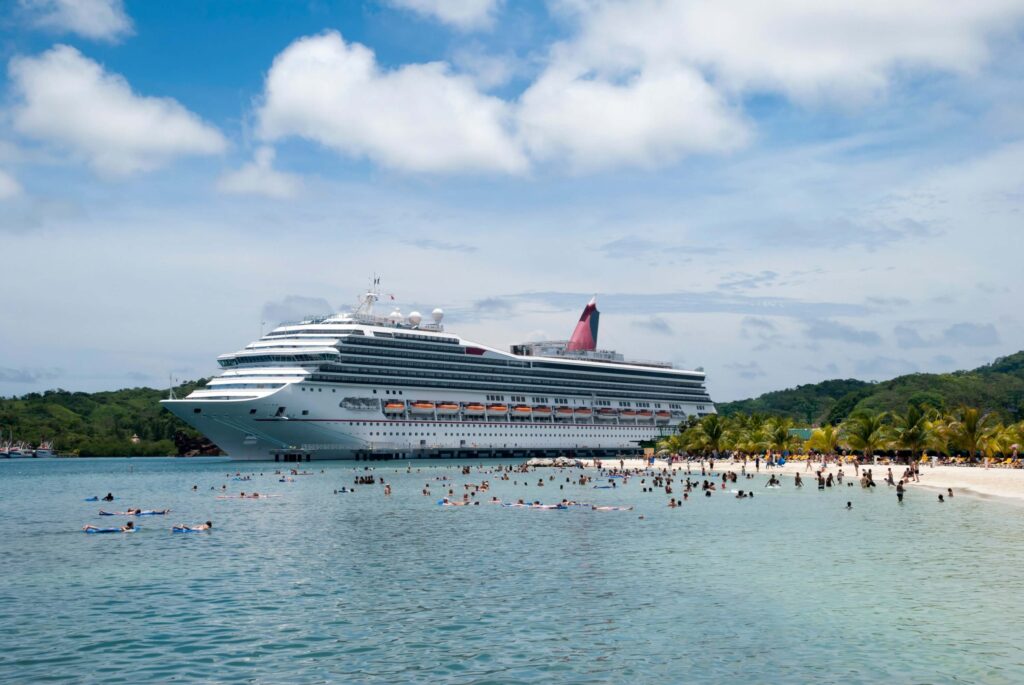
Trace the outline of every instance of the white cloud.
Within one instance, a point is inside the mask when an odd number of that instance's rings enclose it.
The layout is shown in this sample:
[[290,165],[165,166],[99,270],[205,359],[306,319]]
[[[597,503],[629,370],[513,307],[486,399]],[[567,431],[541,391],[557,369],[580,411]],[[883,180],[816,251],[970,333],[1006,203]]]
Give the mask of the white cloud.
[[834,0],[623,0],[573,3],[581,26],[573,48],[596,68],[657,63],[684,63],[700,67],[713,76],[715,82],[731,90],[777,91],[801,99],[825,96],[868,95],[885,90],[897,69],[921,69],[969,73],[983,65],[988,57],[990,40],[1024,17],[1024,5],[1017,0],[979,0],[935,3],[931,0],[861,0],[857,2]]
[[21,195],[23,190],[16,178],[4,171],[0,169],[0,201],[12,199]]
[[228,173],[219,179],[217,186],[221,192],[233,194],[254,194],[277,198],[288,198],[294,196],[299,189],[300,181],[296,176],[275,170],[273,164],[275,150],[267,145],[257,150],[251,163],[245,165],[236,171]]
[[489,26],[493,19],[493,15],[499,4],[499,0],[388,0],[394,6],[410,10],[422,15],[430,17],[463,30],[483,28]]
[[9,64],[12,91],[18,96],[13,108],[13,127],[22,134],[61,146],[87,162],[98,171],[107,175],[123,175],[157,168],[176,156],[196,154],[219,154],[225,149],[226,143],[219,131],[172,99],[136,95],[122,76],[105,72],[101,65],[85,57],[72,46],[59,45],[36,57],[15,57]]
[[295,41],[276,57],[266,79],[264,101],[258,112],[260,136],[270,141],[294,135],[313,140],[348,155],[364,156],[380,164],[401,170],[454,172],[472,170],[518,172],[525,169],[528,162],[507,131],[509,108],[502,100],[479,93],[470,79],[453,73],[445,63],[410,64],[388,72],[379,67],[372,51],[359,43],[346,44],[339,33],[333,31]]
[[672,163],[685,154],[726,151],[744,145],[749,135],[742,120],[695,70],[681,66],[650,67],[622,79],[594,76],[581,67],[557,63],[543,74],[522,96],[519,112],[520,133],[532,154],[540,159],[564,159],[577,171],[624,165],[650,167]]
[[122,0],[20,0],[21,6],[28,11],[32,21],[37,26],[56,31],[74,33],[90,39],[114,41],[132,32],[132,22],[125,12]]

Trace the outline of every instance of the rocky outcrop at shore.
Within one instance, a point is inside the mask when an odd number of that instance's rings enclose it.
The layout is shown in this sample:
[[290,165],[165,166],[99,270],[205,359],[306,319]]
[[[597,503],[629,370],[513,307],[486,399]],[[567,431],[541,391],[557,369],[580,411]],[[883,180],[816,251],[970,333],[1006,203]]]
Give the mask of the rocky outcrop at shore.
[[214,444],[204,437],[195,438],[182,431],[177,431],[173,439],[179,456],[218,456],[222,454],[221,450]]

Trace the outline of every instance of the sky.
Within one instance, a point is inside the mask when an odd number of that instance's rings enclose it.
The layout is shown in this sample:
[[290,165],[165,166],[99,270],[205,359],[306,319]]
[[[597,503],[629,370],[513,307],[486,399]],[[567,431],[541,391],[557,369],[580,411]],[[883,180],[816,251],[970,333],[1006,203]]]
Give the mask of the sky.
[[214,374],[216,355],[237,350],[280,321],[350,308],[375,274],[403,312],[443,307],[449,331],[498,348],[526,340],[567,338],[587,300],[595,294],[602,314],[599,344],[634,358],[667,360],[682,368],[703,367],[713,399],[725,401],[836,377],[882,380],[904,373],[969,369],[1024,348],[1021,261],[1024,236],[1024,0],[859,0],[359,0],[261,1],[6,0],[0,14],[0,396],[59,388],[89,391],[169,383]]

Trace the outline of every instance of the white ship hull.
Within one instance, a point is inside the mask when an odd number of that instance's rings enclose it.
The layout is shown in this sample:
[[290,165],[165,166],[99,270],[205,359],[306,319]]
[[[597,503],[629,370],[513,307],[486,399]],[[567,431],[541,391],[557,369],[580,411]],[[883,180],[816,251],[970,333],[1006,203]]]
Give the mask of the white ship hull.
[[[680,417],[671,423],[631,422],[621,424],[597,423],[591,416],[572,422],[548,420],[513,420],[509,418],[411,414],[385,414],[377,402],[377,409],[353,410],[341,407],[343,399],[364,398],[371,403],[382,398],[368,389],[304,382],[288,386],[261,398],[229,401],[196,399],[166,400],[161,404],[205,435],[232,459],[287,461],[465,456],[580,455],[610,455],[641,450],[640,443],[672,434]],[[464,396],[434,398],[466,403],[484,399]]]

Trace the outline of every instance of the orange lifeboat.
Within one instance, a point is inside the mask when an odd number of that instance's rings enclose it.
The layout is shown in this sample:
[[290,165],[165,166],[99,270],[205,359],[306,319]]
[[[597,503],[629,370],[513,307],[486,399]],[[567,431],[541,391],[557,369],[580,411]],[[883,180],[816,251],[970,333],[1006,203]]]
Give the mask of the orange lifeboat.
[[401,413],[405,411],[405,404],[402,402],[387,402],[384,406],[384,413]]
[[465,405],[463,410],[466,415],[482,415],[485,411],[485,407],[483,404],[475,403],[470,403]]
[[669,421],[671,418],[671,412],[666,410],[663,410],[655,412],[655,416],[656,420],[660,422]]
[[581,408],[576,408],[574,412],[576,416],[586,417],[590,417],[592,414],[592,409],[585,407],[579,407]]
[[486,406],[486,413],[489,415],[506,415],[509,410],[507,405],[501,404],[491,404]]
[[564,406],[560,406],[556,408],[555,413],[556,418],[561,419],[570,419],[574,416],[574,411],[572,407]]
[[458,412],[461,406],[457,403],[447,402],[442,402],[437,404],[437,412],[440,414],[454,414]]
[[534,414],[545,416],[550,416],[552,412],[551,408],[547,406],[534,406],[532,409]]
[[620,416],[625,419],[635,420],[637,416],[637,412],[634,410],[627,409],[621,411]]
[[637,412],[637,418],[644,420],[651,420],[653,416],[653,412],[649,410],[641,410]]
[[617,416],[618,413],[617,410],[610,408],[603,408],[598,411],[597,416],[598,419],[607,420],[614,420]]
[[410,404],[411,412],[418,414],[429,414],[434,412],[435,406],[434,402],[420,401],[415,401]]
[[530,406],[526,405],[516,405],[513,409],[513,415],[518,416],[529,416],[533,414],[533,410]]

